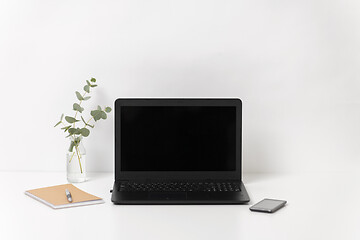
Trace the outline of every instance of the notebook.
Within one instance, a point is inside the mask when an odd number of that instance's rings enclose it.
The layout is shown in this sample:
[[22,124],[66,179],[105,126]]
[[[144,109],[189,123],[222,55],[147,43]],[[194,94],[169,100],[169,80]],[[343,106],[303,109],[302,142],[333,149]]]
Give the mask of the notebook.
[[[48,187],[41,188],[25,191],[25,194],[55,209],[81,206],[104,203],[103,199],[83,191],[71,184],[62,184],[64,185],[59,185]],[[65,192],[65,188],[69,190],[72,196],[72,203],[68,202]]]

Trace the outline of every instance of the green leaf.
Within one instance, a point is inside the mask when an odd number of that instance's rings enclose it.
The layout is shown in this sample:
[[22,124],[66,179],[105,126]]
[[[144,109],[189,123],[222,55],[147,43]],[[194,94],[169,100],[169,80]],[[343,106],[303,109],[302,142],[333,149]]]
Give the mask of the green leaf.
[[90,89],[89,85],[85,85],[84,87],[84,91],[88,93],[90,93]]
[[94,110],[90,113],[92,117],[93,115],[94,120],[97,121],[100,119],[101,119],[101,112],[103,111],[98,110]]
[[79,134],[81,134],[81,129],[79,128],[70,128],[68,131],[70,135]]
[[97,121],[101,119],[101,113],[97,114],[95,117],[94,115],[94,120]]
[[56,124],[54,127],[55,127],[62,123],[62,122],[64,115],[63,113],[60,118],[60,121],[57,123]]
[[56,127],[63,122],[61,121],[60,121],[53,127]]
[[97,108],[97,110],[102,111],[101,106],[98,105]]
[[83,117],[81,115],[81,118],[84,124],[87,125],[87,124]]
[[68,116],[66,116],[65,119],[68,123],[74,123],[80,121],[72,117]]
[[80,128],[80,134],[84,137],[85,137],[89,136],[90,132],[91,131],[86,128],[82,128],[81,130]]
[[103,110],[101,113],[101,118],[105,120],[106,118],[107,120],[107,115]]
[[[86,81],[88,86],[93,88],[94,87],[98,86],[95,84],[91,84],[87,79]],[[95,78],[91,78],[91,80],[90,81],[94,83],[96,82],[96,79]]]
[[91,98],[91,96],[86,96],[88,97],[84,97],[83,100],[85,101]]
[[67,126],[66,126],[60,129],[64,130],[65,133],[70,127],[71,129],[71,125]]
[[69,134],[73,135],[74,133],[75,135],[76,129],[77,128],[72,128],[68,129]]
[[90,115],[94,117],[95,116],[101,112],[98,110],[94,110],[90,112]]
[[75,92],[78,99],[79,100],[81,101],[84,100],[84,99],[81,94],[77,91]]
[[81,113],[83,113],[81,112],[85,109],[81,107],[78,103],[74,103],[73,106],[73,110],[77,111]]
[[105,110],[105,112],[110,113],[112,109],[110,107],[106,107]]

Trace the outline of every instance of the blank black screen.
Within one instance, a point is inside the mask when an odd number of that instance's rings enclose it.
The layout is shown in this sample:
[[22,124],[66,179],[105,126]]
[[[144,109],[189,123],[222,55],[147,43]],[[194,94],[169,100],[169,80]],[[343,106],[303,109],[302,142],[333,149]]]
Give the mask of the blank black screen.
[[236,107],[200,106],[121,106],[121,171],[235,171],[236,167]]

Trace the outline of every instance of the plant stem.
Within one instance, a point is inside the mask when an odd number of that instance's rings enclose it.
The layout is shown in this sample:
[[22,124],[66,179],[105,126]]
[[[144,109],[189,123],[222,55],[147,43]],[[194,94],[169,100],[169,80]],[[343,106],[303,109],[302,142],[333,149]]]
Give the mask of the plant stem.
[[71,162],[71,161],[75,153],[74,151],[69,161],[70,164]]
[[[75,146],[76,152],[78,157],[80,169],[81,171],[82,174],[83,172],[81,163],[80,159],[82,158],[79,156],[79,153],[78,146]],[[81,153],[80,154],[81,156]]]
[[[95,117],[91,117],[87,122],[86,124],[87,124]],[[95,114],[95,116],[96,116],[96,115]]]

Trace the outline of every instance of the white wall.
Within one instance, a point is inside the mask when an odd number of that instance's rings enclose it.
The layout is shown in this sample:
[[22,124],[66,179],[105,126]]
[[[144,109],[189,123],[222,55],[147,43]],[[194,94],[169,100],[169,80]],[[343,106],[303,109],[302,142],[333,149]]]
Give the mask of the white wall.
[[[82,88],[85,80],[93,76],[98,79],[99,84],[87,106],[112,105],[116,97],[240,97],[243,101],[243,144],[244,171],[252,172],[360,171],[360,2],[356,0],[245,0],[184,0],[180,1],[156,0],[98,1],[27,1],[1,0],[0,5],[0,47],[1,107],[0,170],[23,170],[56,171],[65,170],[65,153],[68,143],[61,131],[53,128],[62,112],[72,114],[71,107],[75,99],[74,91]],[[99,122],[86,142],[90,171],[113,171],[113,113],[107,121]]]

